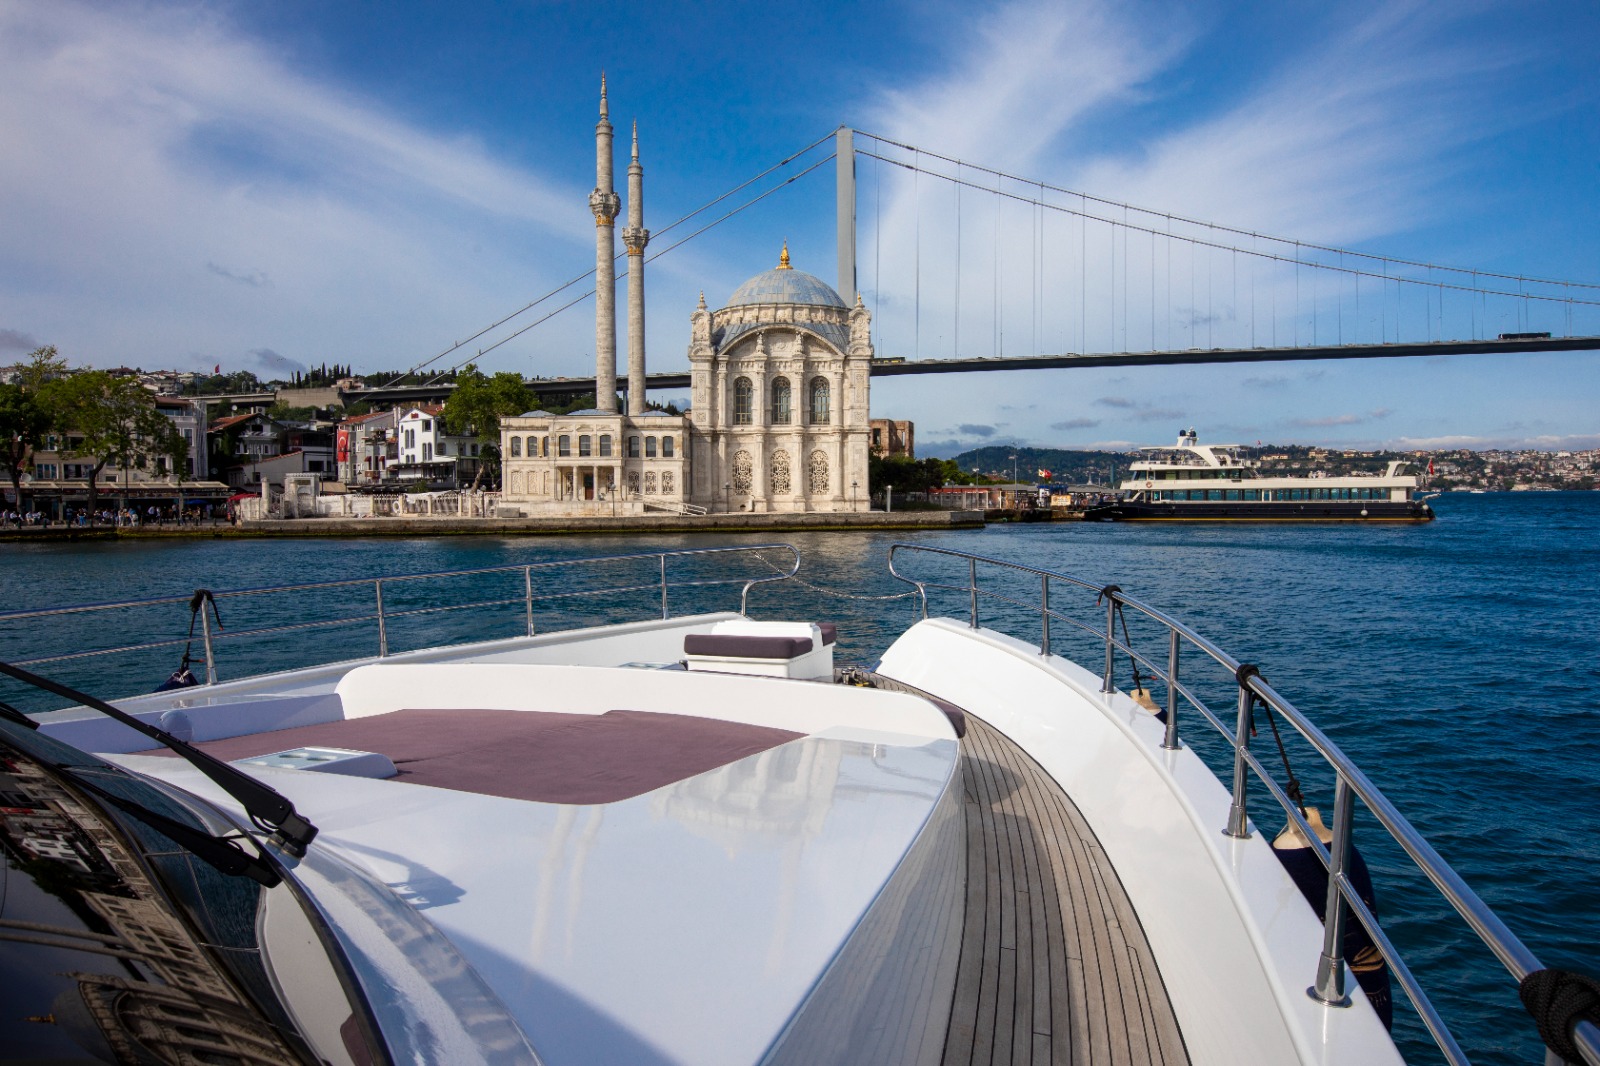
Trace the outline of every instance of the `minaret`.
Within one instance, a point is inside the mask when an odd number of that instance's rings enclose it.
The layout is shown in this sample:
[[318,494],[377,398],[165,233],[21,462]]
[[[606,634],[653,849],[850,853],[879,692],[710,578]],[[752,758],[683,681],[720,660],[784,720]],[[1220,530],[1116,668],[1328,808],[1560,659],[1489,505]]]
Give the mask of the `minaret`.
[[633,125],[632,158],[628,171],[628,224],[621,233],[628,255],[628,414],[634,416],[644,414],[646,401],[645,316],[644,287],[644,252],[650,237],[649,231],[643,228],[642,169],[639,159],[636,119]]
[[601,412],[616,413],[616,345],[614,221],[620,207],[620,200],[613,188],[612,126],[609,122],[605,78],[602,74],[599,121],[596,126],[597,186],[588,199],[596,224],[596,406]]

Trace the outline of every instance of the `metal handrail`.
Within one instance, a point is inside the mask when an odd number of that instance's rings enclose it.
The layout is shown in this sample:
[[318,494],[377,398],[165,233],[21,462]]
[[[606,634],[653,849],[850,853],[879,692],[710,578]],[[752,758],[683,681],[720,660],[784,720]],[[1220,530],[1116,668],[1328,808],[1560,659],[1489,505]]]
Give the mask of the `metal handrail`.
[[[1062,573],[952,549],[897,542],[889,549],[889,571],[896,579],[916,587],[926,619],[929,589],[960,594],[967,600],[968,625],[978,629],[980,596],[1039,613],[1041,656],[1049,657],[1051,620],[1075,626],[1105,642],[1106,656],[1101,692],[1114,693],[1114,657],[1119,651],[1144,664],[1168,689],[1165,748],[1178,748],[1178,697],[1194,707],[1234,750],[1232,801],[1226,834],[1249,837],[1248,783],[1251,773],[1263,784],[1330,873],[1323,942],[1309,996],[1331,1008],[1346,1005],[1342,935],[1347,915],[1353,914],[1383,953],[1395,979],[1407,995],[1448,1062],[1466,1064],[1470,1061],[1350,880],[1348,873],[1355,799],[1359,799],[1453,909],[1518,982],[1544,967],[1531,950],[1506,926],[1351,759],[1298,709],[1249,666],[1172,616],[1105,583],[1098,584]],[[1335,772],[1334,842],[1326,847],[1270,772],[1249,750],[1251,708],[1256,701],[1289,723]],[[1239,695],[1237,725],[1232,729],[1179,678],[1180,647],[1186,642],[1234,675]],[[1167,664],[1162,668],[1118,638],[1114,628],[1120,608],[1131,609],[1164,627],[1169,634]],[[1052,581],[1091,592],[1106,600],[1107,614],[1104,632],[1052,609],[1049,594]],[[903,574],[895,563],[902,553],[935,555],[966,562],[966,585],[920,579]],[[1040,599],[1031,604],[978,585],[979,565],[1039,578]],[[1600,1028],[1579,1021],[1573,1039],[1589,1066],[1600,1066]]]
[[[785,580],[798,574],[801,553],[790,544],[766,544],[652,552],[326,581],[214,591],[209,594],[217,600],[339,589],[363,588],[371,590],[374,608],[363,613],[253,628],[213,631],[210,617],[204,609],[198,611],[207,685],[217,683],[215,642],[226,639],[247,639],[300,630],[376,622],[378,634],[377,656],[388,656],[388,624],[396,619],[436,613],[524,604],[526,636],[535,636],[534,607],[536,603],[596,596],[614,596],[643,591],[659,592],[661,619],[670,618],[670,591],[740,584],[739,611],[746,615],[750,590],[757,585]],[[385,606],[385,588],[413,582],[503,573],[522,573],[522,596],[402,609]],[[535,575],[570,569],[652,561],[659,576],[657,580],[535,595]],[[691,557],[753,553],[773,571],[762,576],[669,580],[669,563]],[[0,612],[0,625],[24,620],[193,603],[197,597],[182,595],[4,612]],[[188,640],[182,637],[18,660],[16,666],[126,654],[187,644]],[[784,570],[760,553],[789,552],[790,563]]]

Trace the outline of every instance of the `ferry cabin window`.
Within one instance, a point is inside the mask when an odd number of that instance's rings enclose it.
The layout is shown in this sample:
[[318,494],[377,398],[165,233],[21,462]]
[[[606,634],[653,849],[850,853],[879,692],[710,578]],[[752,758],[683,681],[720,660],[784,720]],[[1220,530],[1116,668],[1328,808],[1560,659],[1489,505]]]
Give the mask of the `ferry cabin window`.
[[824,425],[830,423],[830,386],[826,379],[817,377],[812,380],[810,388],[810,423],[820,425]]
[[599,449],[598,454],[602,457],[612,457],[612,437],[608,434],[604,434],[599,436]]
[[513,435],[510,439],[510,457],[517,458],[521,457],[522,453],[522,438]]
[[559,457],[571,457],[571,437],[568,435],[559,435],[557,440],[558,454]]
[[585,434],[579,436],[578,444],[580,457],[588,457],[592,455],[592,439],[590,435]]
[[640,457],[640,437],[636,435],[627,437],[626,454],[628,458],[636,458]]
[[775,425],[785,425],[790,423],[791,417],[791,386],[787,378],[781,377],[775,379],[772,385],[772,401],[771,422]]
[[674,457],[674,438],[669,435],[661,437],[661,453],[663,458],[670,458]]
[[657,438],[654,436],[645,436],[645,457],[649,458],[653,458],[657,456]]
[[734,398],[733,423],[737,425],[748,425],[753,423],[753,387],[751,381],[745,377],[741,377],[736,380],[734,390]]

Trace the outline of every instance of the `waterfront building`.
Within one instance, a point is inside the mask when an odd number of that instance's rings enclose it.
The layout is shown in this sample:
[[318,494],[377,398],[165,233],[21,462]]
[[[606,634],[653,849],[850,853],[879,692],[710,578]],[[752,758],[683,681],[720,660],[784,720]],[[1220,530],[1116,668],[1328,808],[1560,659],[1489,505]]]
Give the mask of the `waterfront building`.
[[690,320],[691,408],[686,416],[645,409],[644,275],[643,178],[636,125],[628,177],[628,224],[621,233],[628,253],[628,406],[625,415],[616,408],[615,220],[622,203],[612,187],[612,130],[603,80],[597,131],[597,184],[588,201],[596,223],[596,406],[561,416],[538,410],[501,420],[502,511],[507,514],[634,514],[650,510],[839,511],[868,509],[867,469],[871,316],[858,295],[852,308],[826,282],[792,267],[786,243],[776,266],[744,282],[721,309],[710,310],[702,294]]
[[914,422],[883,419],[871,419],[870,424],[870,447],[873,455],[879,457],[903,457],[909,459],[915,459],[914,444]]
[[384,475],[401,480],[447,481],[458,487],[464,480],[471,480],[477,471],[479,443],[472,435],[449,435],[441,417],[443,407],[438,404],[407,409],[396,415],[396,458]]

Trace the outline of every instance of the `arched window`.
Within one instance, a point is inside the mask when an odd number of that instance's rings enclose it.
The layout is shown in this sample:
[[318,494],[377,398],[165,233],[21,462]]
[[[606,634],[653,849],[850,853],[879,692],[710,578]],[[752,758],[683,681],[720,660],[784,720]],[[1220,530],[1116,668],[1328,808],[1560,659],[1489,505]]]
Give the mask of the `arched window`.
[[612,437],[608,434],[604,434],[599,437],[599,449],[598,454],[602,457],[612,457]]
[[824,378],[819,376],[812,379],[810,386],[810,423],[820,425],[830,424],[830,387],[828,381]]
[[733,421],[734,425],[748,425],[753,423],[753,387],[751,381],[745,377],[741,377],[735,380],[734,391],[734,400]]
[[578,445],[580,457],[588,457],[592,455],[592,438],[589,434],[579,435]]
[[541,446],[540,453],[542,457],[549,457],[550,453],[550,438],[544,435],[541,439]]
[[559,457],[571,457],[571,440],[570,435],[563,435],[558,436],[557,444]]
[[627,438],[627,458],[636,458],[640,457],[640,437],[636,435],[632,435]]
[[809,462],[809,485],[810,493],[814,496],[821,496],[827,494],[829,490],[829,465],[826,453],[820,449],[812,451]]
[[510,457],[515,458],[520,458],[522,454],[522,438],[515,436],[510,436]]
[[645,436],[645,457],[649,458],[653,458],[657,456],[657,438],[654,436]]
[[670,458],[674,457],[674,438],[669,435],[661,437],[661,453],[664,458]]
[[784,377],[778,377],[773,381],[771,389],[771,423],[775,425],[785,425],[791,422],[791,388],[789,380]]

